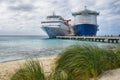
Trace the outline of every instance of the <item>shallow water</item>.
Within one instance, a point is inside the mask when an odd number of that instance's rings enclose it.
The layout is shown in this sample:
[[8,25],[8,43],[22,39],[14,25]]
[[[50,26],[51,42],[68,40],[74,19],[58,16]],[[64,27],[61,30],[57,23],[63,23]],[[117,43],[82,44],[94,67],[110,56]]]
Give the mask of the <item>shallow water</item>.
[[0,62],[13,60],[22,59],[29,57],[42,57],[56,55],[58,54],[67,47],[74,44],[81,44],[79,45],[83,44],[98,45],[100,47],[109,47],[109,46],[113,47],[117,45],[115,44],[102,43],[98,42],[90,42],[75,40],[70,40],[54,39],[49,39],[45,37],[37,36],[0,36]]

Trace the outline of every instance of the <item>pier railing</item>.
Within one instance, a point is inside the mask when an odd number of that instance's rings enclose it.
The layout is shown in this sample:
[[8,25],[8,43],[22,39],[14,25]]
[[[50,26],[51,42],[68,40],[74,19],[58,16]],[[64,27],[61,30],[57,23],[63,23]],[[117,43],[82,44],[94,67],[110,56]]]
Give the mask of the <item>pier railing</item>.
[[120,37],[112,36],[107,37],[105,36],[56,36],[57,39],[73,39],[78,40],[89,41],[102,42],[115,43],[119,43]]

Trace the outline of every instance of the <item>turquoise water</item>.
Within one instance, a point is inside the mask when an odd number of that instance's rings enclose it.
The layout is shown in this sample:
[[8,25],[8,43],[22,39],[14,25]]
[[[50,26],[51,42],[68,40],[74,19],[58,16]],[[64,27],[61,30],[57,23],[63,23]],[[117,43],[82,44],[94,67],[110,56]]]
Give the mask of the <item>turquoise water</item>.
[[49,39],[45,37],[37,36],[0,36],[0,62],[13,60],[22,59],[29,57],[42,57],[56,55],[58,54],[67,47],[74,44],[81,44],[79,45],[83,44],[98,45],[100,47],[106,47],[110,46],[113,47],[117,45],[115,44],[102,43],[92,42],[88,42],[76,40],[70,40],[54,39]]

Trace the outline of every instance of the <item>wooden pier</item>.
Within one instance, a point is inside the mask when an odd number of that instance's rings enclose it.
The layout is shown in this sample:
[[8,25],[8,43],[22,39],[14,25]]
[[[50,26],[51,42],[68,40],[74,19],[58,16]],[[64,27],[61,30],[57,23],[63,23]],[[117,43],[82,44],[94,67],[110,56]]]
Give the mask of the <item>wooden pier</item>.
[[119,43],[120,37],[115,37],[117,36],[112,37],[100,36],[91,36],[93,37],[89,36],[56,36],[57,39],[71,39],[85,41],[91,41],[98,42],[102,42],[115,43]]

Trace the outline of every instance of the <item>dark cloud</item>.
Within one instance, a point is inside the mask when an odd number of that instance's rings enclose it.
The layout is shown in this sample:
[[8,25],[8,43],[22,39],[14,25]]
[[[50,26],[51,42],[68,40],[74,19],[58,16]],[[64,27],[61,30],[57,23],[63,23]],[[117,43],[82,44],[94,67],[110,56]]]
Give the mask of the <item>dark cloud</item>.
[[0,0],[0,3],[4,3],[2,2],[7,3],[16,3],[18,1],[16,0]]
[[2,2],[7,2],[4,0],[0,0],[0,4]]
[[8,9],[15,11],[31,11],[35,9],[36,8],[32,5],[30,4],[19,4],[21,5],[13,6],[9,6]]

